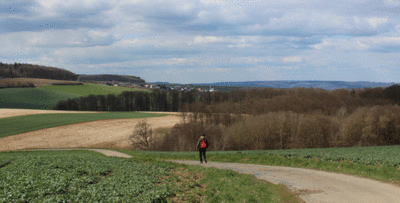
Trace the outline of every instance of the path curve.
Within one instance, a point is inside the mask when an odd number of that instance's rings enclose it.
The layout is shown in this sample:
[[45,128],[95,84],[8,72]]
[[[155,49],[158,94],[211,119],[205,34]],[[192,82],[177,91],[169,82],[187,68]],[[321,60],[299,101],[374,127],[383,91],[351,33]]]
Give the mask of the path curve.
[[107,156],[113,156],[127,158],[131,158],[133,157],[127,154],[112,150],[102,149],[97,149],[79,148],[65,148],[63,149],[39,149],[21,150],[17,150],[20,151],[30,151],[51,150],[85,150],[95,151],[103,154]]
[[400,203],[400,187],[370,179],[336,173],[307,169],[276,166],[232,163],[210,162],[206,164],[200,164],[199,161],[179,160],[167,160],[169,161],[191,165],[200,165],[206,167],[215,167],[221,169],[227,169],[246,174],[251,174],[260,179],[276,184],[285,184],[291,190],[297,193],[301,199],[308,203],[325,203],[350,202],[354,203],[358,202],[367,203]]

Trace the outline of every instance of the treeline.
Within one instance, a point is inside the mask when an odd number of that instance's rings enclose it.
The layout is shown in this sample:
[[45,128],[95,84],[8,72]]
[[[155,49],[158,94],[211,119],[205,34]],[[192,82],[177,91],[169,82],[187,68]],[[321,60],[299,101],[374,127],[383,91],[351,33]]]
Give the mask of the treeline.
[[58,102],[54,110],[59,110],[91,111],[167,111],[178,112],[182,108],[181,104],[192,104],[196,99],[196,92],[184,92],[172,91],[168,93],[164,91],[157,90],[150,93],[138,91],[133,92],[131,91],[125,91],[118,95],[108,94],[110,95],[90,95],[86,97],[81,97]]
[[37,65],[24,63],[20,63],[8,64],[0,62],[0,77],[7,78],[24,78],[22,77],[31,78],[36,78],[47,79],[60,80],[77,81],[78,75],[70,71],[58,68]]
[[204,132],[210,143],[209,150],[215,151],[228,150],[260,150],[283,149],[306,148],[315,148],[369,146],[400,145],[400,107],[397,105],[387,105],[385,106],[363,107],[358,108],[351,114],[343,114],[346,110],[345,106],[339,110],[336,115],[328,116],[319,114],[309,115],[290,111],[286,112],[270,112],[266,114],[243,116],[240,120],[236,120],[232,125],[226,126],[222,124],[216,125],[212,123],[201,122],[200,120],[190,119],[186,122],[174,126],[170,131],[159,134],[155,134],[152,142],[148,145],[147,150],[158,151],[194,151],[198,139]]
[[118,75],[101,74],[99,75],[89,75],[81,74],[83,75],[78,75],[77,81],[117,81],[122,82],[141,83],[145,83],[145,80],[141,79],[141,78],[136,76]]
[[357,108],[361,106],[371,107],[378,105],[386,105],[399,103],[400,85],[393,85],[386,88],[371,88],[352,90],[341,89],[335,90],[330,90],[307,88],[279,89],[268,88],[262,89],[247,89],[235,90],[231,92],[222,92],[174,91],[168,92],[160,90],[156,90],[150,93],[140,92],[124,92],[119,95],[111,95],[106,96],[98,95],[91,95],[84,97],[59,102],[54,109],[61,110],[98,111],[159,111],[190,112],[196,115],[201,114],[207,117],[213,117],[217,125],[219,115],[224,114],[238,114],[259,115],[266,114],[270,112],[289,111],[311,115],[312,114],[319,114],[329,116],[334,115],[343,107],[347,108],[347,113],[351,113]]

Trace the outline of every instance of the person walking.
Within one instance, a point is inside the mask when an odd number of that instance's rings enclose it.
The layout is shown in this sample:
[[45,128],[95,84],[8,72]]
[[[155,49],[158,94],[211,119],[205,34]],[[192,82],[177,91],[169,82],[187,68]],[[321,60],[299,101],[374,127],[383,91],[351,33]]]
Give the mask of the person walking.
[[207,162],[206,155],[206,151],[209,145],[208,141],[205,137],[205,134],[203,134],[198,141],[197,146],[198,151],[199,149],[200,161],[201,165],[203,162],[202,157],[204,157],[204,160],[206,164]]

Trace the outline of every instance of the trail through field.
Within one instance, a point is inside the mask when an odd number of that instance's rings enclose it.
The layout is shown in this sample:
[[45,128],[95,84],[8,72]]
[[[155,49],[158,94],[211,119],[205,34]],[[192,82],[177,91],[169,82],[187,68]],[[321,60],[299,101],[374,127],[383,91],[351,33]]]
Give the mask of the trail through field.
[[[144,118],[122,119],[117,119],[94,121],[67,125],[39,130],[6,137],[0,138],[0,151],[18,150],[23,149],[58,148],[94,147],[99,148],[106,147],[129,148],[131,144],[131,140],[129,138],[135,128],[136,124],[141,121],[146,121],[152,129],[161,128],[170,128],[181,121],[181,117],[178,115],[168,115],[170,116]],[[63,113],[67,111],[57,111],[33,110],[17,110],[13,113],[8,110],[0,109],[0,116],[7,117],[21,115],[25,115],[43,113]]]
[[128,155],[127,154],[112,150],[102,149],[97,149],[79,148],[65,148],[63,149],[42,149],[24,150],[20,150],[23,151],[32,151],[49,150],[86,150],[95,151],[103,154],[107,156],[113,156],[127,158],[132,158],[132,156]]
[[199,161],[179,160],[169,160],[169,161],[191,165],[199,165],[205,167],[215,167],[221,169],[227,169],[246,174],[251,174],[260,179],[276,184],[284,184],[291,190],[297,193],[301,199],[308,203],[335,203],[339,202],[366,203],[396,203],[400,202],[400,187],[374,180],[336,173],[307,169],[277,166],[259,165],[249,164],[229,163],[211,162],[200,164]]

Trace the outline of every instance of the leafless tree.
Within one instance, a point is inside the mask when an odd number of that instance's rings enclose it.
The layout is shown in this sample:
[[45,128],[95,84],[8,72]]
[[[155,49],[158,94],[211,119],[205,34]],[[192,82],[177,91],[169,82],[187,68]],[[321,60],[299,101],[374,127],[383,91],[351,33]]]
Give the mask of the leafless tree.
[[132,142],[132,147],[135,149],[142,150],[146,150],[150,147],[150,143],[152,143],[153,139],[153,130],[151,129],[149,123],[148,125],[146,121],[140,121],[135,127],[135,131],[134,129],[133,134],[130,135],[130,138]]

